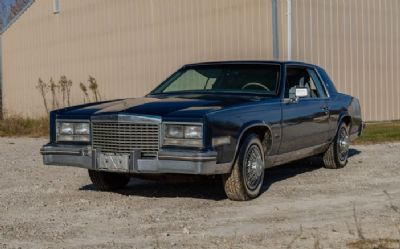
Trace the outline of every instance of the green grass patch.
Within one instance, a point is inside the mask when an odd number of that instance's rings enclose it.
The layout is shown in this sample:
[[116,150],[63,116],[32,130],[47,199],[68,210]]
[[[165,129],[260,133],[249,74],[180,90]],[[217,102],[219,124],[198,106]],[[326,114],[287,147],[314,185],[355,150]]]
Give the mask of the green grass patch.
[[11,116],[7,116],[2,120],[0,120],[0,137],[9,136],[17,136],[38,137],[47,137],[49,133],[49,121],[47,117],[39,118],[27,118],[15,115]]
[[400,121],[395,121],[393,122],[368,123],[367,123],[364,131],[361,137],[357,139],[354,143],[357,144],[367,144],[378,143],[391,142],[400,141]]

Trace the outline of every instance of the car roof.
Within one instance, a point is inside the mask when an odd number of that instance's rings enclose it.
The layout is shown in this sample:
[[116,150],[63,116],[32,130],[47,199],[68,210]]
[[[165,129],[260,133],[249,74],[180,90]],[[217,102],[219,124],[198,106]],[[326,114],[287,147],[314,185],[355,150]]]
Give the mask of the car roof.
[[270,64],[291,65],[301,65],[315,67],[319,67],[316,65],[299,61],[290,61],[270,60],[234,60],[232,61],[213,61],[205,62],[193,63],[184,65],[184,67],[202,66],[209,65],[239,65],[244,64],[242,65],[257,64]]

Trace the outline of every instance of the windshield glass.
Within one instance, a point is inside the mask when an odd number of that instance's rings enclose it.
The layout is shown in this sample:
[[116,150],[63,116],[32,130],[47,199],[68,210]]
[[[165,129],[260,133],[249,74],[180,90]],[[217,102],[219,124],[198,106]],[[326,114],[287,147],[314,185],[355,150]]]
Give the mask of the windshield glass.
[[276,95],[278,90],[279,75],[280,69],[280,65],[263,64],[235,65],[206,65],[187,67],[178,71],[153,91],[152,93],[168,93],[191,92],[228,92],[251,93],[259,93],[263,94]]

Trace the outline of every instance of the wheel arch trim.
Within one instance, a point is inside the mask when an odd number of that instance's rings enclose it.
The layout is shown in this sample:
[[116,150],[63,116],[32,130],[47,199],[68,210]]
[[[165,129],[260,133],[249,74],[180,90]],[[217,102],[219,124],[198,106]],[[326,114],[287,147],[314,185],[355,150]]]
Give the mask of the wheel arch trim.
[[266,128],[267,130],[270,134],[271,143],[271,147],[272,147],[274,143],[274,139],[273,139],[271,126],[267,123],[262,121],[256,121],[254,122],[248,123],[243,125],[240,130],[240,135],[238,136],[236,144],[235,149],[231,162],[230,161],[231,167],[232,167],[238,155],[238,152],[240,148],[240,146],[244,138],[244,136],[247,132],[253,128],[258,127]]

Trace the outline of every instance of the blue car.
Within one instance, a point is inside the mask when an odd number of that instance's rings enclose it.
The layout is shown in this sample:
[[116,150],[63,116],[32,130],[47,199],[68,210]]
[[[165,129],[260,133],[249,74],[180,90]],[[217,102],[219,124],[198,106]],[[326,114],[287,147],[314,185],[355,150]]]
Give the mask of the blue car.
[[183,66],[143,98],[132,98],[93,103],[56,110],[50,113],[50,142],[42,147],[41,152],[45,165],[73,166],[88,169],[90,178],[96,188],[103,191],[110,191],[124,187],[131,177],[143,177],[162,174],[220,175],[227,198],[241,201],[253,199],[261,193],[265,169],[307,157],[321,155],[326,168],[341,168],[347,164],[350,142],[360,136],[364,126],[361,117],[360,105],[357,98],[338,92],[325,70],[318,66],[299,62],[261,61],[229,61],[191,64]]

